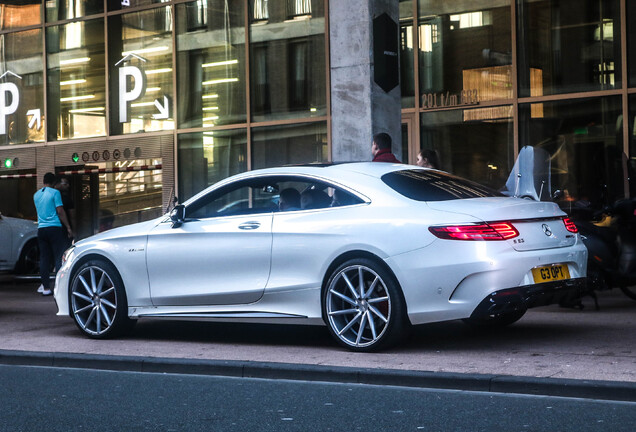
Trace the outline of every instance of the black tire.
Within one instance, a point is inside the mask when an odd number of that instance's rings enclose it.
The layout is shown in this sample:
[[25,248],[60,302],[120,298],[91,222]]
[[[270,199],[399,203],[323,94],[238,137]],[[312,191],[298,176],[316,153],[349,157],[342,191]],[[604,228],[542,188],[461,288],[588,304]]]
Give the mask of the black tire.
[[337,267],[330,276],[323,290],[322,299],[322,307],[323,319],[332,335],[340,345],[357,352],[371,352],[390,347],[406,337],[409,327],[405,302],[399,285],[395,278],[384,266],[373,260],[365,258],[355,258],[347,261]]
[[40,254],[37,239],[34,239],[27,242],[22,249],[19,259],[16,265],[15,272],[22,275],[35,275],[39,274],[39,268]]
[[527,310],[524,308],[512,311],[481,318],[469,318],[462,320],[467,324],[471,326],[483,328],[500,328],[508,326],[516,322],[524,316]]
[[636,300],[636,286],[630,286],[632,287],[626,286],[620,286],[621,291],[628,297],[634,300]]
[[122,279],[115,267],[108,261],[100,259],[94,259],[84,263],[75,271],[70,285],[69,296],[69,303],[71,315],[79,329],[87,336],[97,339],[105,339],[119,336],[131,330],[135,322],[128,317],[128,309],[126,293]]

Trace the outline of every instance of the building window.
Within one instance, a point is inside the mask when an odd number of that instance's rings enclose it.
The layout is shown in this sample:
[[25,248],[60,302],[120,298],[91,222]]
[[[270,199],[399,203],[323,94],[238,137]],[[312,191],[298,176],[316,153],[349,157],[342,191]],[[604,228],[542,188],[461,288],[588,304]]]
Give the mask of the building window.
[[317,122],[266,127],[252,128],[252,168],[257,169],[278,166],[288,164],[299,164],[317,162],[324,162],[328,161],[327,146],[327,131],[325,122]]
[[208,0],[203,10],[199,2],[177,5],[177,15],[189,18],[193,16],[206,17],[199,22],[206,22],[205,28],[192,28],[181,17],[177,22],[177,52],[179,112],[179,127],[206,127],[234,123],[242,123],[246,121],[245,44],[245,30],[243,1]]
[[[620,37],[620,8],[618,0],[600,1],[595,0],[533,1],[518,1],[518,27],[519,96],[547,95],[564,93],[613,89],[621,87],[621,75],[620,68],[621,60]],[[541,87],[537,90],[533,82],[533,69],[541,74]]]
[[[419,77],[420,105],[426,109],[445,107],[439,96],[456,97],[458,101],[465,100],[468,95],[472,103],[497,100],[505,100],[512,98],[512,54],[510,6],[509,1],[497,2],[496,8],[490,1],[482,1],[470,2],[471,10],[465,10],[465,2],[440,2],[429,0],[418,0]],[[429,97],[438,98],[434,107],[428,101]]]
[[16,29],[22,27],[37,25],[41,23],[41,2],[37,2],[11,1],[12,2],[2,2],[11,4],[0,4],[0,30]]
[[298,18],[310,16],[312,12],[311,4],[311,0],[287,0],[287,14],[289,18]]
[[[632,25],[627,25],[627,50],[628,56],[627,56],[629,83],[630,87],[636,87],[636,26]],[[632,23],[636,22],[636,4],[633,2],[626,2],[627,16],[627,22]],[[615,62],[619,70],[619,62]]]
[[104,19],[97,20],[76,22],[47,28],[47,47],[48,139],[53,140],[106,135],[105,51],[104,38]]
[[172,98],[173,77],[172,60],[172,18],[170,6],[139,12],[112,16],[108,19],[110,88],[110,134],[122,134],[174,129]]
[[621,167],[623,160],[621,105],[620,96],[597,98],[573,99],[561,101],[542,102],[540,110],[533,109],[536,104],[520,104],[519,108],[520,126],[520,146],[530,145],[546,149],[550,155],[552,163],[552,189],[563,191],[563,208],[569,211],[584,208],[597,210],[623,197],[625,193],[623,171]]
[[513,129],[512,106],[505,105],[497,107],[449,110],[422,113],[420,120],[420,148],[435,150],[439,156],[442,169],[485,185],[497,190],[504,186],[514,158],[512,145]]
[[42,29],[32,29],[24,31],[0,34],[0,61],[2,68],[0,75],[0,97],[4,99],[3,116],[0,116],[0,144],[19,144],[39,142],[45,141],[45,135],[44,90],[42,58]]
[[[251,109],[251,121],[263,121],[320,116],[326,115],[326,90],[325,57],[324,10],[312,9],[312,15],[303,20],[288,20],[288,2],[269,2],[269,18],[267,22],[258,21],[250,23]],[[305,3],[300,2],[298,8]]]
[[209,186],[232,175],[247,171],[247,134],[245,128],[235,130],[210,131],[180,134],[178,142],[179,186],[178,199],[182,202]]
[[104,4],[103,0],[50,0],[45,1],[46,13],[46,18],[47,22],[50,22],[66,20],[78,18],[95,14],[103,13],[103,8]]
[[399,5],[400,33],[400,81],[402,108],[411,108],[415,106],[415,92],[414,59],[415,51],[414,47],[413,4],[413,0],[400,0]]
[[252,20],[255,22],[268,20],[269,18],[268,0],[253,0],[252,9]]

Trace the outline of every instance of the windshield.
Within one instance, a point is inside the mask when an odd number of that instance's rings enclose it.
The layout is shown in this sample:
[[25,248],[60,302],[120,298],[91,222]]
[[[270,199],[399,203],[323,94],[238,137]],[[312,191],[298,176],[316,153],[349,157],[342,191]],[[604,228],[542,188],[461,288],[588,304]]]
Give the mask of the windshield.
[[443,172],[432,170],[419,170],[414,169],[391,172],[382,176],[382,181],[397,192],[408,198],[419,201],[441,201],[485,197],[503,196],[503,195],[480,184]]

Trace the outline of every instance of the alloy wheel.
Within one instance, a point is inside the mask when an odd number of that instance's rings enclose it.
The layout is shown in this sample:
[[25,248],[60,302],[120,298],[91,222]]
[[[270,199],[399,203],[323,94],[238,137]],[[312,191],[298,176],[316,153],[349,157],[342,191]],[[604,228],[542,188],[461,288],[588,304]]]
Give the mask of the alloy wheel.
[[107,272],[99,266],[92,265],[82,268],[79,273],[75,276],[71,293],[72,312],[76,321],[82,330],[92,336],[100,336],[105,334],[113,325],[117,311],[117,295],[115,285]]
[[326,312],[330,326],[339,339],[348,345],[357,348],[371,347],[380,341],[388,327],[391,316],[391,299],[385,283],[375,271],[365,265],[353,265],[342,269],[333,277],[327,291],[326,300]]

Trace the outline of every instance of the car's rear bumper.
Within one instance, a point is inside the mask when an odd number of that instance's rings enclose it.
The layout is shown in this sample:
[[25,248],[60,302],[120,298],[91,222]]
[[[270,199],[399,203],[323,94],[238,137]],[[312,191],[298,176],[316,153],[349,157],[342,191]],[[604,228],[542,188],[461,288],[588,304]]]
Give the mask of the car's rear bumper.
[[495,291],[482,300],[480,304],[473,311],[471,318],[483,318],[535,307],[566,302],[579,298],[586,285],[586,278],[576,278],[563,281],[550,282],[523,286]]

